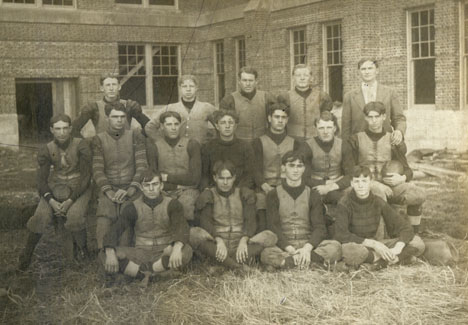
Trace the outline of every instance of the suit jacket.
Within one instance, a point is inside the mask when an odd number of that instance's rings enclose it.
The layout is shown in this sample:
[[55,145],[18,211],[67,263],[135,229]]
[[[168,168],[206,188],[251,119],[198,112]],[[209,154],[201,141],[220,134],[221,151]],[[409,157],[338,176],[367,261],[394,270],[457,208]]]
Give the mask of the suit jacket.
[[[344,140],[348,139],[351,135],[361,131],[364,131],[367,127],[363,110],[365,104],[361,86],[345,94],[343,102],[342,121],[342,139]],[[379,83],[378,82],[377,87],[376,101],[381,102],[384,104],[386,111],[386,119],[384,122],[384,130],[388,132],[392,132],[391,125],[396,130],[400,130],[404,136],[406,129],[406,119],[401,106],[393,89]]]

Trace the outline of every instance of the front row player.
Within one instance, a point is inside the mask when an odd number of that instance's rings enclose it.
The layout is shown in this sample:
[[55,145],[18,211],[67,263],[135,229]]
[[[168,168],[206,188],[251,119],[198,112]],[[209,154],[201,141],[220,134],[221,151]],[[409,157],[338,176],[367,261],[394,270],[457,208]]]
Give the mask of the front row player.
[[[189,243],[189,227],[185,218],[182,204],[176,199],[172,199],[162,193],[163,185],[160,174],[148,170],[144,173],[141,188],[143,195],[127,205],[123,209],[119,219],[114,224],[104,238],[105,256],[101,256],[107,273],[114,273],[119,272],[142,280],[147,279],[149,274],[162,272],[169,269],[176,269],[190,262],[192,255],[192,249]],[[135,231],[135,247],[118,247],[119,238],[128,226]]]
[[[33,216],[29,219],[27,226],[29,233],[26,246],[20,257],[18,269],[23,271],[28,268],[34,250],[46,228],[56,218],[64,218],[65,239],[68,243],[72,239],[77,248],[85,255],[87,255],[86,240],[86,223],[85,216],[91,194],[89,183],[91,176],[91,151],[87,142],[81,139],[71,137],[72,130],[70,116],[63,114],[53,115],[50,121],[50,130],[55,139],[40,148],[38,155],[38,188],[41,199]],[[64,257],[71,257],[71,253],[67,251]],[[71,245],[63,245],[66,250]],[[49,171],[53,165],[53,172]]]
[[215,186],[207,189],[201,196],[197,205],[201,211],[200,218],[201,228],[191,228],[191,242],[193,246],[208,256],[214,258],[228,268],[241,268],[243,264],[247,264],[262,252],[265,247],[275,245],[277,238],[271,231],[263,231],[255,235],[256,229],[256,218],[255,195],[253,191],[235,186],[236,176],[236,169],[233,163],[228,161],[219,161],[214,164],[213,175]]
[[267,194],[266,202],[267,210],[267,228],[276,234],[278,238],[277,246],[266,248],[261,255],[261,261],[265,264],[278,268],[290,268],[296,266],[303,268],[307,267],[313,262],[322,265],[326,263],[333,263],[341,259],[341,244],[334,240],[324,240],[327,236],[322,204],[320,195],[305,184],[302,179],[305,169],[303,153],[295,151],[289,151],[282,157],[282,167],[285,177],[281,184]]
[[352,191],[346,194],[340,201],[338,205],[337,218],[335,225],[335,238],[342,243],[343,260],[346,265],[356,267],[363,263],[374,263],[377,268],[396,263],[409,264],[414,256],[419,256],[424,252],[425,246],[421,238],[414,234],[410,223],[381,198],[371,192],[371,173],[368,167],[354,166],[351,183]]

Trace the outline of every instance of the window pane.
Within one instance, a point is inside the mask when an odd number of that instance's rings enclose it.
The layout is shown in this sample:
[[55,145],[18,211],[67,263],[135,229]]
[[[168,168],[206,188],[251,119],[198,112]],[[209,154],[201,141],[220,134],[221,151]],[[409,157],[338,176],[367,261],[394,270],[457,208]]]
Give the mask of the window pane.
[[432,26],[430,26],[430,30],[429,39],[431,40],[435,40],[435,28],[432,24]]
[[430,24],[434,24],[434,9],[432,9],[430,10],[429,11],[430,18],[429,21]]
[[426,25],[428,25],[429,20],[428,19],[428,11],[421,11],[420,14],[420,20],[421,18],[420,24],[421,26]]
[[332,36],[332,26],[327,26],[326,30],[327,32],[327,38],[331,38]]
[[28,4],[34,4],[35,2],[35,0],[5,0],[2,2],[7,3],[11,3]]
[[419,25],[419,16],[418,12],[415,12],[411,14],[411,19],[412,23],[411,23],[413,27]]
[[415,104],[435,104],[435,59],[424,59],[420,60],[414,60],[414,86],[415,92],[414,96],[415,100]]
[[429,47],[428,43],[421,43],[421,57],[428,57],[429,55]]
[[334,25],[333,28],[333,37],[339,37],[339,25]]
[[419,40],[419,29],[417,28],[412,28],[412,42],[418,42]]
[[432,42],[430,44],[430,56],[435,56],[435,44],[436,43]]
[[166,105],[170,103],[174,103],[178,101],[178,94],[177,77],[176,76],[172,77],[153,77],[153,87],[154,105]]
[[122,98],[127,99],[131,99],[136,101],[142,105],[146,105],[146,94],[145,77],[130,77],[121,87],[120,94]]
[[429,37],[428,32],[429,34],[429,30],[428,27],[422,27],[421,30],[421,41],[427,41]]
[[152,5],[162,5],[173,6],[175,5],[175,1],[173,0],[149,0],[149,4]]
[[41,2],[45,5],[49,5],[66,6],[72,6],[73,4],[73,0],[44,0]]
[[115,0],[116,3],[123,4],[142,4],[142,0]]
[[220,101],[224,98],[225,94],[225,79],[224,74],[221,74],[217,75],[217,84],[218,96],[218,100]]

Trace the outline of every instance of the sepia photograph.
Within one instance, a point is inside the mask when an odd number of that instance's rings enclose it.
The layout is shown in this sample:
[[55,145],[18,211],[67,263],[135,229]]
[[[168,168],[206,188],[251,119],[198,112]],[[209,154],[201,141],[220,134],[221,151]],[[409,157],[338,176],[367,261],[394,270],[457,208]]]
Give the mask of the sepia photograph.
[[0,0],[0,324],[252,324],[468,324],[468,0]]

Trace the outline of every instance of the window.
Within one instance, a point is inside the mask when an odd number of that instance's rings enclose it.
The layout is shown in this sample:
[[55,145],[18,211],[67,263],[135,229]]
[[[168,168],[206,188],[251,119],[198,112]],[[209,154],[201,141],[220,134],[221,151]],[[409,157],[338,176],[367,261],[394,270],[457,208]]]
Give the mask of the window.
[[410,56],[410,103],[417,105],[435,105],[435,37],[434,14],[434,9],[425,9],[408,13],[410,26],[409,35],[409,40],[410,50],[408,51]]
[[3,3],[7,3],[24,4],[34,4],[35,2],[35,0],[3,0]]
[[215,100],[217,104],[225,95],[225,80],[224,57],[224,44],[223,40],[214,43],[215,57]]
[[[35,7],[50,6],[73,7],[74,7],[74,0],[3,0],[3,3],[4,4],[32,4],[37,6]],[[2,1],[0,0],[1,5]]]
[[341,23],[333,23],[324,26],[324,60],[325,64],[324,75],[324,87],[334,101],[343,101],[343,87],[342,70],[343,70],[342,57]]
[[236,57],[237,73],[241,68],[246,66],[246,45],[245,38],[243,37],[236,40]]
[[73,0],[42,0],[42,3],[45,5],[65,6],[73,6]]
[[177,7],[178,1],[179,0],[115,0],[115,3],[120,4],[138,5],[142,5],[143,7],[160,6],[173,7]]
[[[246,60],[246,45],[245,38],[243,37],[239,37],[241,38],[236,39],[236,79],[238,75],[241,68],[246,66],[247,65]],[[238,83],[236,83],[238,90]]]
[[159,45],[123,44],[118,45],[119,67],[119,74],[121,77],[121,98],[134,100],[145,106],[150,107],[154,105],[165,105],[178,101],[178,94],[177,79],[179,75],[179,51],[177,45]]
[[299,64],[305,64],[307,59],[306,35],[306,31],[304,27],[303,29],[293,30],[291,32],[291,42],[292,66]]

